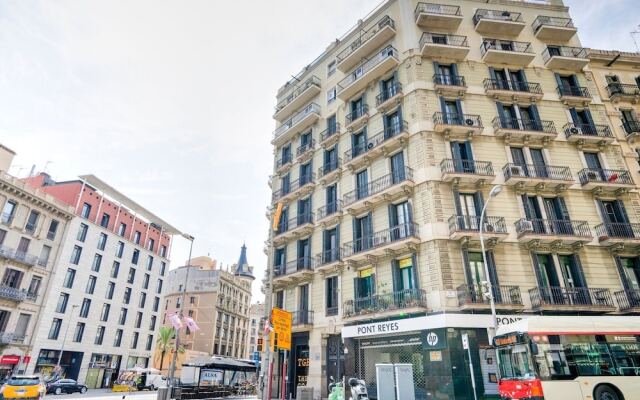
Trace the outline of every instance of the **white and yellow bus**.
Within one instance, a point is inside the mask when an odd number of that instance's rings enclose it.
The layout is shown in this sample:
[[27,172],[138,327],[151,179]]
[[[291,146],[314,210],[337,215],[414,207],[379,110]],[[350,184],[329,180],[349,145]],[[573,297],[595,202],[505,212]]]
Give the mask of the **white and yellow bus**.
[[502,399],[561,400],[640,400],[640,317],[634,316],[534,316],[499,328],[493,342],[497,352],[500,371],[499,392]]

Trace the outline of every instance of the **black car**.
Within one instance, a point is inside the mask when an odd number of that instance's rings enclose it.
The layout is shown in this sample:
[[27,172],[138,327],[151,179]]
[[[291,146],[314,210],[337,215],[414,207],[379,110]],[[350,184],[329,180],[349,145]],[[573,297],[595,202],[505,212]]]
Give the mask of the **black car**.
[[58,380],[47,384],[47,389],[46,393],[52,393],[58,395],[64,393],[73,393],[77,392],[85,394],[88,388],[84,385],[78,384],[75,380],[71,379],[60,379]]

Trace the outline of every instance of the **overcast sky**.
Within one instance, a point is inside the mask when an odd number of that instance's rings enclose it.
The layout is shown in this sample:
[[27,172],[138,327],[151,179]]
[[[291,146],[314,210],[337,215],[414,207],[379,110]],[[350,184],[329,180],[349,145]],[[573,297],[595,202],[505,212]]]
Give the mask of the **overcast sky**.
[[[249,262],[255,266],[258,278],[252,289],[260,298],[260,284],[266,260],[263,250],[269,224],[264,213],[271,197],[266,181],[272,169],[271,133],[274,127],[272,117],[276,89],[378,4],[379,0],[160,1],[156,0],[55,1],[3,0],[0,4],[0,142],[18,153],[12,173],[24,177],[34,163],[38,172],[45,168],[55,179],[66,180],[92,172],[183,231],[195,235],[194,255],[210,255],[226,265],[237,261],[242,242],[247,241]],[[640,22],[636,0],[564,0],[570,6],[584,46],[635,51],[629,34]],[[188,242],[178,239],[173,246],[172,266],[182,265],[188,254]]]

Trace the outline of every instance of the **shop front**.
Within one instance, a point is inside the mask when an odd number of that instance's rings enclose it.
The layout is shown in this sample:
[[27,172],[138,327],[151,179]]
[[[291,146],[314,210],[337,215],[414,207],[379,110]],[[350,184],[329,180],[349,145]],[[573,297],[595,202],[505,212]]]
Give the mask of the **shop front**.
[[79,373],[84,353],[80,352],[67,351],[63,351],[62,356],[60,359],[60,368],[57,367],[58,359],[60,352],[59,350],[41,349],[36,362],[34,373],[41,374],[45,380],[49,380],[62,377],[70,379],[78,380],[79,376]]
[[149,359],[148,357],[130,355],[127,360],[127,364],[126,369],[131,369],[136,367],[141,368],[146,368],[148,367]]
[[91,389],[100,388],[108,388],[112,387],[114,381],[117,379],[120,369],[121,355],[116,355],[93,353],[89,365],[85,382],[86,386]]
[[28,355],[25,356],[22,350],[15,348],[6,348],[0,356],[0,382],[4,382],[13,374],[22,373],[26,365],[29,362],[30,358]]

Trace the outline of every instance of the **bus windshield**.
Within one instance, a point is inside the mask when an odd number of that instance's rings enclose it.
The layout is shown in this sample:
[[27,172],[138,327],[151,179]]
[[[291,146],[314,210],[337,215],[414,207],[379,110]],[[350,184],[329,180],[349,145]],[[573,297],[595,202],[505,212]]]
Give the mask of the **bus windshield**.
[[531,354],[526,344],[516,344],[510,346],[500,347],[497,349],[498,353],[501,376],[504,379],[530,379],[536,376],[532,361]]

